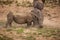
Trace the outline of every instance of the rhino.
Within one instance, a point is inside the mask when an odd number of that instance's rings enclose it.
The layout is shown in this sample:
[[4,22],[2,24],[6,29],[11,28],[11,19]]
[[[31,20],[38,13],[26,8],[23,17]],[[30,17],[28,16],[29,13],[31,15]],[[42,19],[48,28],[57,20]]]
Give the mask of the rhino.
[[14,15],[13,12],[9,12],[7,15],[7,18],[6,27],[10,26],[11,28],[12,24],[13,21],[18,24],[27,24],[28,27],[32,25],[32,22],[36,21],[35,18],[36,20],[35,16],[34,16],[31,14],[27,14],[21,13],[21,15]]

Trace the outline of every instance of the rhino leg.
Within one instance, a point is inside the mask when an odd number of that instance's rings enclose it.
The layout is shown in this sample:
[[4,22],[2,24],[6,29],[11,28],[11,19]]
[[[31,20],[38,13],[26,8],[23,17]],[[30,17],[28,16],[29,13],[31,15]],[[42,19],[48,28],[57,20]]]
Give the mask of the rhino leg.
[[11,27],[12,25],[13,20],[7,20],[6,25],[6,27]]
[[31,26],[31,22],[27,22],[27,27],[30,27]]

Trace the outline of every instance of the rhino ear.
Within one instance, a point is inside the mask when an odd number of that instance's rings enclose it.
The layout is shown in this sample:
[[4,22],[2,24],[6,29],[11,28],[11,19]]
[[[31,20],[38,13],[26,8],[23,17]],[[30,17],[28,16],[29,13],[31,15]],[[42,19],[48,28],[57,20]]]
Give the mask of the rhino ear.
[[45,0],[42,0],[43,3],[45,3]]

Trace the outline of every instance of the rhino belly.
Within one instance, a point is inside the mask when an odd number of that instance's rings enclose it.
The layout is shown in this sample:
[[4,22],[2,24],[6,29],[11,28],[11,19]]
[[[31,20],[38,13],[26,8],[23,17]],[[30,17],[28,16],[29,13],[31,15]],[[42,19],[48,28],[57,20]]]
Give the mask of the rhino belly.
[[14,17],[14,21],[19,24],[25,24],[26,22],[26,18],[24,17]]

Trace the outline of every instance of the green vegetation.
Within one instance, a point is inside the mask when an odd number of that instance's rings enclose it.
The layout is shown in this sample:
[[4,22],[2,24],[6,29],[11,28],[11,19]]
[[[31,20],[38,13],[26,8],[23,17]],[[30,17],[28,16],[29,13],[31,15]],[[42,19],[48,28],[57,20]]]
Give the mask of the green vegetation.
[[6,31],[8,32],[12,31],[12,29],[7,28]]
[[[42,37],[50,38],[50,37],[56,39],[56,40],[60,40],[60,29],[57,28],[42,28],[42,29],[38,29],[37,27],[36,30],[34,28],[33,29],[30,29],[28,28],[28,29],[25,28],[17,28],[15,29],[14,27],[13,30],[11,29],[6,30],[6,32],[12,32],[12,34],[14,34],[13,36],[11,35],[13,37],[15,35],[16,36],[16,39],[18,37],[19,39],[22,39],[22,40],[36,40],[36,38],[40,38],[42,36]],[[5,40],[6,39],[7,40],[11,39],[12,40],[12,38],[9,38],[9,35],[6,35],[4,34],[5,36],[2,35],[1,33],[0,38],[1,40]],[[27,30],[30,30],[30,31],[26,32]],[[16,32],[16,35],[13,33]],[[8,36],[8,37],[5,37]],[[45,39],[48,40],[48,39]],[[18,35],[18,36],[17,36]]]
[[37,40],[32,36],[28,36],[24,39],[29,40]]
[[1,21],[0,22],[0,26],[4,25],[5,23]]
[[32,7],[32,3],[28,1],[24,1],[21,3],[16,2],[16,5],[19,6],[28,7]]
[[[28,7],[32,7],[34,5],[29,1],[18,2],[17,0],[16,1],[12,0],[8,0],[4,1],[5,0],[0,0],[0,6],[1,4],[3,8],[3,5],[7,5],[11,6],[11,4],[15,3],[17,7],[18,6],[19,8],[19,6]],[[55,6],[60,5],[60,0],[45,0],[45,6],[47,7],[51,7],[52,4],[52,7],[57,7]]]
[[33,6],[32,5],[32,3],[28,1],[23,1],[22,3],[18,3],[18,1],[10,0],[12,1],[8,0],[5,0],[7,1],[1,0],[3,1],[0,0],[0,5],[3,5],[1,6],[6,5],[12,6],[10,5],[14,3],[15,3],[17,7],[18,6],[29,7]]
[[21,28],[15,31],[17,31],[17,34],[23,33],[25,31],[23,30],[25,29]]
[[44,37],[51,37],[57,40],[60,38],[60,29],[50,28],[45,28],[37,30],[38,31],[38,35],[42,35]]
[[8,0],[4,1],[5,0],[0,0],[0,4],[2,5],[5,4],[6,5],[11,4],[15,1],[11,0],[13,1]]
[[1,34],[0,35],[0,40],[13,40],[13,39]]

